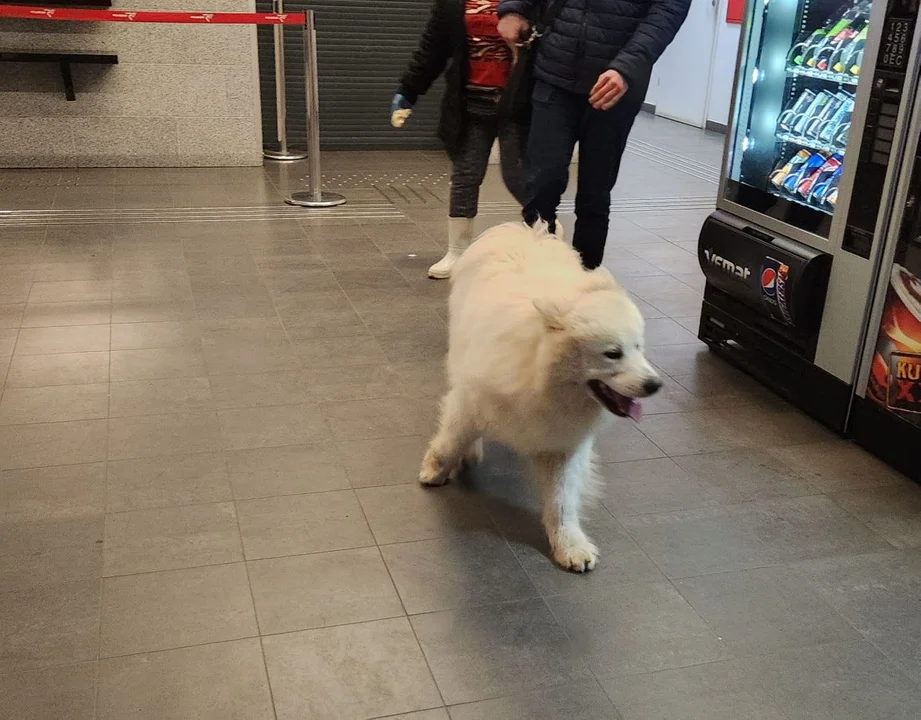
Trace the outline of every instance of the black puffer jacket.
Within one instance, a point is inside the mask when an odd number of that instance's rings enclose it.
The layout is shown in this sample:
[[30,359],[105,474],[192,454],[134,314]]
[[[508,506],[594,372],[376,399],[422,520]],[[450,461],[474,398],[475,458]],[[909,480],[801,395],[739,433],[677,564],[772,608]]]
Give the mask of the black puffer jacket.
[[462,143],[464,132],[464,95],[467,82],[468,66],[466,30],[464,15],[464,0],[435,0],[429,19],[420,39],[419,45],[400,81],[399,92],[413,104],[428,91],[440,74],[445,73],[446,88],[442,99],[438,133],[449,155],[455,155]]
[[[535,62],[534,76],[550,84],[575,93],[588,93],[602,72],[611,69],[620,72],[629,83],[631,95],[641,98],[645,96],[653,65],[672,41],[688,14],[691,0],[552,0],[557,6],[550,29],[541,40]],[[532,19],[540,12],[546,0],[501,0],[497,9],[501,17],[512,12]]]

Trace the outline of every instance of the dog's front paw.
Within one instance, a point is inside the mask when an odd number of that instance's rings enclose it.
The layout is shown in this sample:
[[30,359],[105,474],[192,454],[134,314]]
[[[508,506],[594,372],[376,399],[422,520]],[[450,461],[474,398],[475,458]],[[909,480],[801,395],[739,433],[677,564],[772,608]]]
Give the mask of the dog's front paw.
[[419,482],[426,486],[441,486],[448,482],[450,474],[450,469],[445,467],[444,463],[438,455],[430,449],[426,454],[421,467],[419,477]]
[[561,537],[552,549],[553,560],[562,568],[573,572],[582,573],[593,570],[596,566],[598,559],[598,548],[586,537],[582,534],[581,537],[569,536]]

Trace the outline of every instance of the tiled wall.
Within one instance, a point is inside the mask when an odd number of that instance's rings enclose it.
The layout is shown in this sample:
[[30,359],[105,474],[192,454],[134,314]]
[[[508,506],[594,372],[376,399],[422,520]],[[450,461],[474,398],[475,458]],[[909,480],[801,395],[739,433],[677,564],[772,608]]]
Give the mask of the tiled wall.
[[[160,167],[250,165],[261,164],[261,132],[255,26],[135,25],[116,23],[78,23],[0,20],[0,50],[115,52],[120,57],[118,66],[73,65],[77,101],[66,102],[57,65],[0,63],[0,167]],[[116,8],[134,9],[252,11],[255,0],[115,0]]]

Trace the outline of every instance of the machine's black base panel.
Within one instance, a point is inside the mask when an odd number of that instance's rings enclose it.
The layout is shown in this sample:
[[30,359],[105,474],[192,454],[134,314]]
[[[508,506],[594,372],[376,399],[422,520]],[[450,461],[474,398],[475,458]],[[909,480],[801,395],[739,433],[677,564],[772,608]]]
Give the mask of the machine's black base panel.
[[772,338],[758,331],[755,324],[740,319],[705,300],[702,309],[699,337],[717,354],[755,378],[792,404],[839,434],[844,434],[851,394],[850,386],[824,371],[798,354],[789,350]]
[[855,396],[850,423],[850,433],[856,442],[897,470],[917,482],[921,482],[921,430],[886,411],[871,400]]

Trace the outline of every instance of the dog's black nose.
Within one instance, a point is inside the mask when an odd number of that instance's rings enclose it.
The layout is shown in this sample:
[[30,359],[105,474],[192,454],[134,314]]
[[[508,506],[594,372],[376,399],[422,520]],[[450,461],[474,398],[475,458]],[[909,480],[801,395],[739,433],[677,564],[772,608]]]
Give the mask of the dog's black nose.
[[643,390],[646,396],[650,396],[654,394],[659,390],[660,390],[663,384],[661,380],[657,378],[650,378],[645,381],[643,385]]

